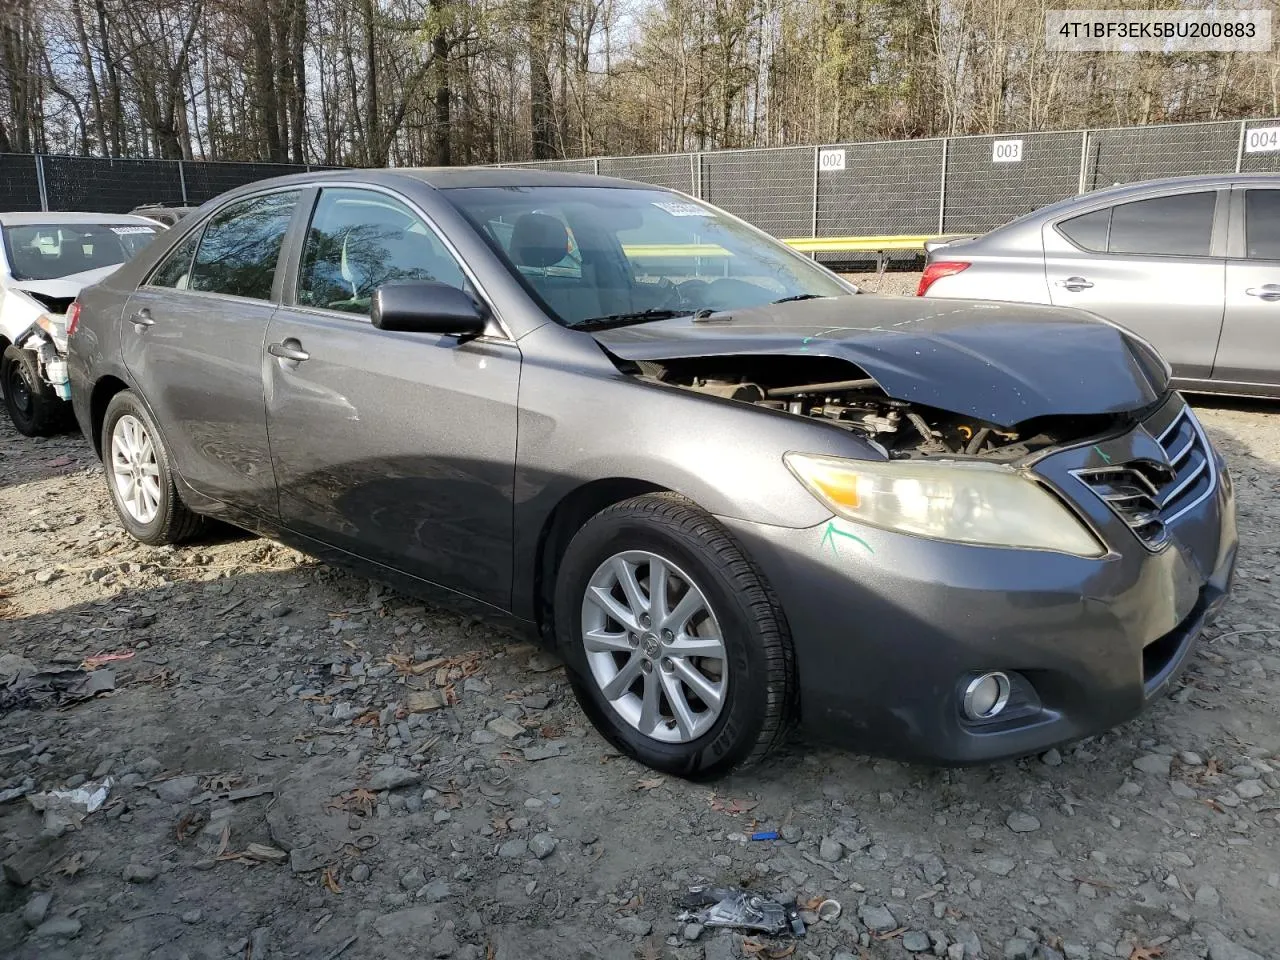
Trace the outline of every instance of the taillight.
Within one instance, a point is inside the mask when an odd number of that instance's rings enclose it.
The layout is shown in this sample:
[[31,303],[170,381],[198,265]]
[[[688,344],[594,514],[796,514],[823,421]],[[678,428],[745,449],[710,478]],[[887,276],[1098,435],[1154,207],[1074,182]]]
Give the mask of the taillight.
[[68,338],[77,332],[80,317],[81,307],[78,301],[73,301],[69,306],[66,312],[66,331]]
[[916,296],[924,296],[933,283],[942,278],[960,273],[970,266],[970,262],[956,261],[938,261],[927,265],[922,275],[916,292]]

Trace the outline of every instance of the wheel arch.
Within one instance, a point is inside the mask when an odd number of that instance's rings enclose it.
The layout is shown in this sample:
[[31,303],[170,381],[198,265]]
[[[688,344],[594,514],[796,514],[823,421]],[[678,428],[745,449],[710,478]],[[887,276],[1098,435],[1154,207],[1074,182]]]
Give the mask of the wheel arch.
[[592,516],[610,506],[643,494],[674,492],[656,483],[628,477],[613,477],[589,481],[566,493],[549,513],[541,529],[536,546],[532,604],[538,636],[548,647],[554,644],[555,633],[553,602],[556,576],[564,553],[573,537]]
[[91,431],[91,441],[100,460],[103,454],[101,434],[106,411],[112,398],[121,392],[130,389],[130,385],[114,375],[105,375],[95,382],[90,397],[89,411]]

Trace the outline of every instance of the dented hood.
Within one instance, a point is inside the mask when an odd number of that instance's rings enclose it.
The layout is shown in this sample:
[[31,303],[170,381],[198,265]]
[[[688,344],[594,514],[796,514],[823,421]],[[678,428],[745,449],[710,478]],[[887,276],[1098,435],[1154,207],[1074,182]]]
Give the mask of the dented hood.
[[848,296],[723,312],[703,321],[681,318],[596,332],[592,336],[612,354],[631,361],[739,355],[810,355],[846,359],[875,380],[891,398],[914,402],[1007,427],[1044,415],[1112,414],[1138,410],[1151,405],[1170,389],[1166,366],[1146,343],[1082,311],[1022,304],[896,297]]

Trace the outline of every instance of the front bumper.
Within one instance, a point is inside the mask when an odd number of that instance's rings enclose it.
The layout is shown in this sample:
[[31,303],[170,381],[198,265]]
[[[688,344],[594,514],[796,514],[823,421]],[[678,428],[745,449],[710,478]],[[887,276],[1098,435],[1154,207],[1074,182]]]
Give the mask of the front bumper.
[[[1109,457],[1121,463],[1136,441],[1128,435],[1052,454],[1035,469],[1085,517],[1111,551],[1097,560],[1046,552],[942,543],[837,521],[804,530],[723,519],[774,586],[789,623],[796,649],[803,725],[811,734],[875,755],[946,764],[973,763],[1023,755],[1106,730],[1135,716],[1165,691],[1185,666],[1203,629],[1224,602],[1230,588],[1238,545],[1233,490],[1221,456],[1213,450],[1216,472],[1212,492],[1169,525],[1167,542],[1159,549],[1145,548],[1131,530],[1069,473]],[[965,721],[959,711],[963,688],[970,678],[992,669],[1015,673],[1015,688],[1024,692],[1019,708],[985,724]]]

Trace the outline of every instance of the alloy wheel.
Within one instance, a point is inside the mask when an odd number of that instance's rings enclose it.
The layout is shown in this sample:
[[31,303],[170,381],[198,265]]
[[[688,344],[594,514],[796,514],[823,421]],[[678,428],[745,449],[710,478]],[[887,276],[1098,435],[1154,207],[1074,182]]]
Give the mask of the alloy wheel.
[[647,551],[626,551],[607,558],[590,578],[581,606],[582,641],[593,678],[615,713],[645,736],[667,743],[687,743],[707,733],[718,718],[726,700],[728,678],[725,645],[718,620],[705,595],[693,579],[668,559]]
[[127,413],[116,422],[111,436],[111,464],[114,482],[119,501],[132,519],[141,524],[148,524],[156,517],[160,509],[161,491],[159,466],[155,446],[145,425],[135,416]]

